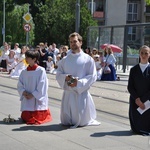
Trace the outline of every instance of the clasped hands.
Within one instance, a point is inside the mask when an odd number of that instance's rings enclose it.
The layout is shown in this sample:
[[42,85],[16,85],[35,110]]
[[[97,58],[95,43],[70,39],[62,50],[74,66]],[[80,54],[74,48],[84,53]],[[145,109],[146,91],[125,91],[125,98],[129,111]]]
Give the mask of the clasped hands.
[[145,109],[145,105],[144,104],[140,99],[141,98],[137,98],[135,101],[135,102],[143,111]]
[[32,94],[26,91],[24,91],[23,94],[24,97],[29,100],[30,99],[34,97]]
[[77,78],[73,77],[71,76],[73,75],[67,75],[65,79],[66,83],[67,81],[68,86],[72,87],[76,87],[77,85],[77,80],[78,82]]

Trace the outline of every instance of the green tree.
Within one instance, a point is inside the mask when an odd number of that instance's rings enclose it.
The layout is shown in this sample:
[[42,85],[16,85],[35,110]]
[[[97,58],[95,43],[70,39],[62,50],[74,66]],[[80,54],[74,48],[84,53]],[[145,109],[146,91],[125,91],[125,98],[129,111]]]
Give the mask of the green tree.
[[[5,0],[5,10],[7,16],[7,13],[12,11],[14,8],[14,0]],[[0,34],[1,32],[2,27],[3,29],[3,8],[4,4],[3,6],[4,2],[3,4],[4,1],[2,0],[0,2],[0,17],[1,15],[0,20]],[[3,38],[1,33],[0,40],[0,45],[2,45]]]
[[[23,17],[24,14],[28,12],[28,5],[26,4],[20,6],[15,4],[15,1],[13,0],[5,0],[6,3],[5,4],[6,7],[5,12],[5,41],[14,43],[17,42],[22,44],[26,44],[26,33],[23,28],[23,25],[25,22],[22,17]],[[33,29],[30,33],[30,41],[29,41],[31,44],[34,38]],[[2,30],[3,24],[3,17],[0,18],[0,24]],[[1,0],[0,5],[1,9],[3,10],[3,0],[2,2]],[[0,39],[2,46],[2,35]],[[0,13],[1,16],[3,16],[3,11]]]
[[[28,3],[30,4],[30,12],[33,18],[32,30],[30,33],[30,41],[31,44],[35,36],[34,44],[38,44],[39,42],[43,42],[47,41],[50,45],[52,42],[56,42],[58,44],[68,44],[68,38],[69,34],[75,31],[75,7],[76,1],[74,0],[38,0],[34,1],[28,0],[5,0],[11,2],[10,5],[11,5],[15,6],[14,11],[11,11],[11,13],[7,13],[7,18],[10,18],[6,21],[7,23],[7,39],[23,43],[25,40],[25,32],[21,30],[23,30],[22,24],[24,23],[22,17],[24,13],[26,13],[24,9],[28,9],[27,8],[28,5],[24,5]],[[81,16],[80,29],[80,33],[83,37],[85,47],[86,45],[87,31],[87,27],[90,26],[96,26],[97,22],[93,20],[91,15],[84,0],[80,0]]]
[[[75,7],[76,1],[74,0],[67,0],[69,1],[63,0],[54,0],[56,1],[47,0],[43,6],[39,9],[39,13],[36,15],[35,20],[35,25],[36,23],[35,30],[35,42],[37,43],[44,40],[50,43],[55,42],[58,44],[68,44],[68,38],[69,34],[75,31]],[[96,26],[98,22],[94,21],[93,21],[92,17],[89,11],[85,2],[85,0],[81,0],[81,7],[80,5],[81,11],[81,16],[80,29],[80,33],[83,37],[84,43],[84,48],[86,45],[87,31],[87,27],[90,26]],[[39,34],[40,32],[40,36]]]
[[[6,16],[7,20],[6,23],[7,21],[6,36],[6,41],[12,40],[10,41],[13,43],[17,42],[22,44],[25,45],[26,43],[26,33],[23,28],[23,26],[25,23],[25,21],[23,19],[24,13],[25,15],[28,11],[28,5],[24,4],[26,5],[21,5],[23,6],[16,5],[13,11],[6,14],[8,15]],[[30,37],[29,40],[30,40],[29,43],[33,43],[32,42],[34,38],[33,29],[29,32]],[[33,22],[32,25],[33,27]]]
[[149,4],[150,6],[150,0],[145,0],[148,6]]

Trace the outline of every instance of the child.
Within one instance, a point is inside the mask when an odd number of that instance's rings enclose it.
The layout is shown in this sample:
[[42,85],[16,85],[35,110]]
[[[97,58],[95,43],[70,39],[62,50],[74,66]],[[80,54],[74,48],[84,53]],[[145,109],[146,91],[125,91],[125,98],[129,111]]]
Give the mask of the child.
[[95,62],[97,73],[97,80],[100,81],[101,80],[102,72],[102,68],[101,64],[98,53],[97,55],[94,55],[93,57]]
[[14,50],[10,50],[8,57],[6,58],[7,70],[7,71],[10,75],[11,70],[14,68],[17,63],[14,56],[15,56],[15,51]]
[[61,54],[58,53],[56,57],[56,61],[57,60],[55,65],[54,66],[54,70],[53,68],[52,74],[56,74],[57,72],[58,65],[60,62],[61,58]]
[[48,56],[48,60],[46,62],[46,71],[47,73],[51,73],[54,68],[53,58],[50,56]]
[[50,111],[48,107],[48,81],[45,69],[42,67],[37,65],[37,62],[39,58],[39,51],[29,50],[25,52],[25,59],[28,64],[29,64],[27,68],[21,72],[18,83],[17,88],[20,96],[21,104],[21,109],[22,113],[21,114],[21,118],[28,124],[42,124],[48,122],[52,120],[52,115],[51,117]]

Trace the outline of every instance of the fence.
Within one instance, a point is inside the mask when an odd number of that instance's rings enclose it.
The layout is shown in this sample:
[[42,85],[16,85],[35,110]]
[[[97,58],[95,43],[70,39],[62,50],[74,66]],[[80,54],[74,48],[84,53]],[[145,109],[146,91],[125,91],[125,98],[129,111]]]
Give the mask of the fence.
[[87,39],[87,46],[91,48],[97,48],[99,51],[101,45],[106,43],[109,44],[113,44],[118,46],[123,49],[122,53],[116,55],[118,61],[117,63],[118,65],[122,65],[123,72],[125,72],[128,67],[128,65],[134,65],[138,63],[139,61],[139,50],[141,46],[145,44],[146,45],[150,46],[150,23],[134,23],[136,24],[131,24],[119,26],[92,26],[88,28]]

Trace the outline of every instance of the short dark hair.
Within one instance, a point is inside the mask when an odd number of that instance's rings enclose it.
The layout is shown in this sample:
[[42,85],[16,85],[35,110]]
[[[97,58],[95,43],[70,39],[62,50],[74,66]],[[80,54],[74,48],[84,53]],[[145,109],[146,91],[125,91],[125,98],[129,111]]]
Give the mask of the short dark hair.
[[25,52],[25,57],[28,57],[33,59],[36,58],[36,61],[39,60],[40,56],[39,52],[34,50],[29,50]]
[[72,36],[73,37],[77,36],[79,41],[81,42],[83,40],[81,35],[76,32],[73,33],[72,32],[69,36],[69,40]]

